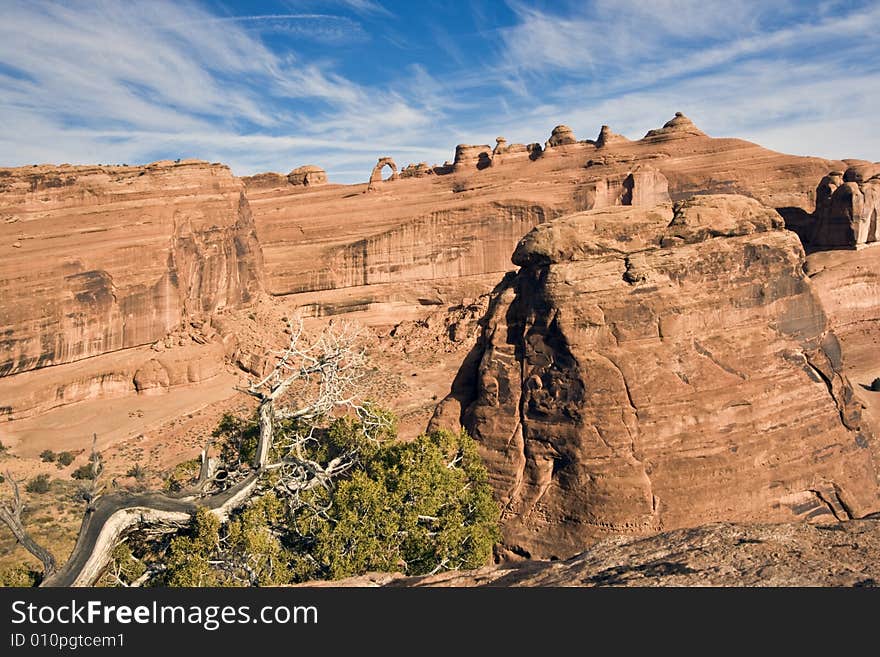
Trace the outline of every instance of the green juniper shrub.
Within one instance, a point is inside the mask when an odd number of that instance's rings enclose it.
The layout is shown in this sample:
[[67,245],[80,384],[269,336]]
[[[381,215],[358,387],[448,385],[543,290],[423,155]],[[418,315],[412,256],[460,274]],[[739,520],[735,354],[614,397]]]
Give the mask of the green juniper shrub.
[[201,464],[200,459],[196,458],[183,461],[174,466],[170,473],[165,480],[164,487],[167,492],[178,492],[197,478]]
[[43,462],[55,462],[58,456],[51,450],[47,449],[40,453],[40,457]]
[[72,452],[68,451],[63,451],[57,455],[57,467],[60,469],[68,466],[75,460],[75,456]]
[[[408,442],[398,441],[393,416],[383,412],[384,422],[368,430],[357,420],[338,418],[310,433],[314,438],[301,447],[303,457],[323,465],[340,456],[358,454],[353,467],[338,477],[331,487],[319,486],[300,493],[301,505],[271,490],[253,501],[222,526],[209,511],[198,509],[187,531],[168,541],[162,558],[166,569],[159,583],[175,586],[236,585],[273,585],[313,579],[334,579],[371,571],[400,571],[412,575],[482,566],[489,562],[494,544],[499,540],[499,512],[473,440],[464,432],[437,431]],[[251,449],[249,436],[256,440],[255,421],[225,416],[214,435]],[[282,457],[297,444],[293,435],[306,435],[308,427],[291,421],[278,424],[273,459]]]
[[25,487],[26,492],[41,494],[48,492],[50,488],[50,478],[48,474],[44,473],[36,476],[29,480]]
[[98,451],[90,455],[89,460],[85,465],[79,467],[71,474],[72,478],[79,480],[87,480],[96,479],[103,472],[103,457]]

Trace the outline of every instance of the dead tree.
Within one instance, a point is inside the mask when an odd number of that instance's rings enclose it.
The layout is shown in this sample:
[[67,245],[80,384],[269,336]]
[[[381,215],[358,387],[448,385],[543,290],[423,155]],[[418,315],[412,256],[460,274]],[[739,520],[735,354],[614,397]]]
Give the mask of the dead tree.
[[12,499],[10,503],[0,505],[0,518],[10,529],[20,544],[38,559],[42,563],[44,571],[44,577],[49,578],[57,572],[57,564],[54,555],[47,549],[37,543],[26,530],[22,522],[21,515],[24,509],[20,494],[18,483],[8,471],[6,477],[12,489]]
[[[134,530],[175,531],[187,525],[198,507],[208,508],[223,524],[233,512],[259,493],[267,472],[277,473],[275,488],[295,500],[300,492],[319,486],[331,486],[333,478],[353,466],[357,453],[344,454],[323,465],[307,458],[305,447],[314,437],[314,429],[299,431],[286,437],[283,445],[276,445],[278,422],[286,420],[300,420],[303,426],[311,425],[341,409],[355,412],[368,432],[384,421],[358,400],[361,381],[365,374],[366,353],[359,345],[358,330],[351,324],[330,325],[311,342],[305,345],[303,323],[299,320],[291,323],[289,345],[275,354],[276,362],[268,375],[238,389],[258,400],[259,437],[253,462],[218,484],[207,444],[201,455],[201,466],[197,483],[176,495],[157,492],[134,493],[123,491],[101,494],[95,478],[75,547],[64,566],[57,570],[53,555],[30,538],[21,523],[21,503],[16,483],[12,508],[0,507],[0,517],[12,530],[23,546],[44,563],[44,578],[40,586],[93,586],[108,568],[114,548]],[[97,474],[96,458],[93,454],[93,474]]]

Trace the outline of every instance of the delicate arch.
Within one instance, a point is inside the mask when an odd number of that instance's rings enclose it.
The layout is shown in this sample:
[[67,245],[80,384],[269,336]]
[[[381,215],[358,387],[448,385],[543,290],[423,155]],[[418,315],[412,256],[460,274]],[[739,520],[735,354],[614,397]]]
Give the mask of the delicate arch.
[[384,181],[396,180],[398,177],[398,168],[392,157],[380,157],[371,174],[370,179],[371,184],[379,182],[383,182],[382,174],[384,167],[388,166],[392,172],[389,178]]

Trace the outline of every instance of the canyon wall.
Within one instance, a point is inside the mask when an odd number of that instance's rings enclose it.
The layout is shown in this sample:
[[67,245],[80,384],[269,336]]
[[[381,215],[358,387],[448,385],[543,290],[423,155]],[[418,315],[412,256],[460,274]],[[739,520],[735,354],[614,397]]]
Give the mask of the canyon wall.
[[[841,162],[779,154],[742,140],[709,138],[681,114],[640,140],[630,141],[603,125],[597,139],[578,141],[569,127],[557,125],[543,150],[540,145],[509,144],[500,136],[496,146],[459,144],[452,164],[432,167],[424,163],[404,168],[400,179],[377,183],[356,185],[326,185],[316,188],[296,188],[271,176],[249,178],[248,195],[266,261],[266,288],[272,295],[302,295],[301,304],[324,314],[351,307],[339,301],[357,291],[360,309],[392,301],[418,307],[418,298],[434,294],[441,284],[451,304],[472,293],[476,277],[484,277],[481,290],[487,293],[498,274],[510,269],[509,256],[521,235],[544,219],[596,208],[623,205],[650,205],[702,193],[736,193],[750,196],[792,218],[792,222],[809,220],[815,205],[817,181],[831,169],[847,167]],[[397,295],[387,285],[414,284]]]
[[0,169],[0,247],[4,252],[0,267],[0,375],[8,375],[155,342],[188,319],[247,303],[262,290],[263,259],[243,186],[225,166],[198,161],[158,162],[144,167],[110,166],[77,167],[64,165]]
[[804,249],[776,212],[742,196],[716,195],[648,208],[593,210],[542,224],[523,238],[513,255],[520,272],[508,274],[494,292],[480,342],[459,373],[451,395],[438,407],[432,426],[464,426],[478,439],[503,509],[504,545],[514,553],[535,557],[565,557],[610,533],[642,534],[715,521],[783,521],[794,517],[843,519],[878,510],[876,446],[844,369],[839,342],[804,271]]

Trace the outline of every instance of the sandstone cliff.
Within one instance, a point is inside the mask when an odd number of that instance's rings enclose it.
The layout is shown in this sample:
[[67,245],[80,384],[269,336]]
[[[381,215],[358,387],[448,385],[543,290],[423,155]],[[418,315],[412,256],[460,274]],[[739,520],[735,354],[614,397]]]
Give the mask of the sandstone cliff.
[[[596,141],[577,141],[569,127],[556,126],[544,152],[539,145],[510,144],[501,136],[495,145],[459,145],[453,166],[433,168],[423,163],[404,168],[399,179],[377,185],[366,195],[368,185],[298,188],[249,185],[248,196],[266,259],[266,287],[273,296],[290,296],[290,302],[323,314],[372,309],[378,322],[389,303],[416,313],[421,299],[442,287],[450,304],[472,295],[477,282],[486,293],[509,266],[509,255],[524,232],[546,218],[607,206],[656,204],[668,196],[675,201],[697,193],[740,193],[757,199],[795,221],[803,221],[815,208],[816,182],[832,168],[846,169],[846,163],[780,154],[742,140],[708,137],[681,114],[639,140],[631,141],[603,126]],[[386,316],[385,323],[396,324],[397,316]],[[396,280],[408,283],[406,288],[396,286]]]
[[516,553],[536,557],[565,557],[609,533],[647,533],[715,521],[781,521],[795,517],[854,518],[879,508],[872,438],[844,371],[838,341],[803,270],[804,252],[796,236],[784,230],[778,213],[742,196],[718,195],[650,208],[597,210],[566,217],[539,226],[522,239],[513,256],[520,273],[508,276],[496,289],[476,354],[459,374],[453,393],[438,409],[434,425],[463,424],[479,440],[503,508],[505,546]]
[[0,376],[68,362],[157,341],[186,319],[246,303],[262,290],[262,256],[248,202],[241,183],[225,166],[196,161],[159,162],[143,167],[106,167],[40,166],[0,170],[0,246],[5,252],[0,265]]
[[843,172],[832,172],[823,178],[817,188],[813,230],[809,238],[813,245],[821,247],[858,247],[880,241],[880,224],[877,219],[880,214],[880,163],[861,162],[850,166]]

